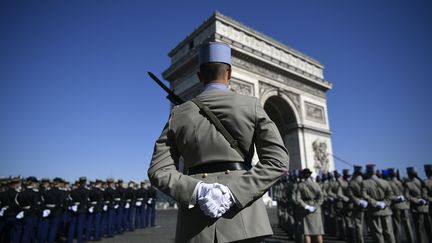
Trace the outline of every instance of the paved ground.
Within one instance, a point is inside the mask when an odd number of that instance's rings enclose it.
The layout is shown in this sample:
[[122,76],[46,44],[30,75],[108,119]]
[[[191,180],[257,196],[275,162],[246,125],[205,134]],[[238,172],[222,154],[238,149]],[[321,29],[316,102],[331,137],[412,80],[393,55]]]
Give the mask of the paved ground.
[[[147,242],[151,243],[158,242],[173,242],[174,240],[177,210],[158,210],[157,213],[156,222],[158,227],[142,229],[138,229],[132,232],[126,232],[122,235],[117,235],[113,238],[105,238],[101,241],[104,243],[143,243]],[[293,242],[289,240],[286,234],[281,229],[277,227],[276,209],[271,207],[268,211],[274,234],[271,238],[266,239],[266,243]],[[338,241],[330,237],[325,237],[324,242],[333,243],[340,243],[343,241]]]

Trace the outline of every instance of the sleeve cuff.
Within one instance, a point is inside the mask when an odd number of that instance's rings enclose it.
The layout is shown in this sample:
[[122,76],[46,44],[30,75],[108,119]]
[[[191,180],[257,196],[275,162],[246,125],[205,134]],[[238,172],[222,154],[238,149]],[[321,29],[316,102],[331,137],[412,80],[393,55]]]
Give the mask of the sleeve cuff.
[[196,185],[192,195],[191,198],[190,203],[189,201],[188,209],[190,209],[194,208],[197,202],[197,200],[198,188],[201,183],[204,183],[201,181],[199,181]]

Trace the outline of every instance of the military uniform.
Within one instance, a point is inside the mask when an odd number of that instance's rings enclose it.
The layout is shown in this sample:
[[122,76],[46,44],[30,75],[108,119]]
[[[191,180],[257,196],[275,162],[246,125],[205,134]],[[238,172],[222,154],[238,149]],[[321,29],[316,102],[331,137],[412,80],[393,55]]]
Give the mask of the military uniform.
[[[21,229],[16,229],[21,233],[19,242],[30,242],[35,239],[36,235],[36,231],[38,218],[39,207],[40,201],[40,197],[38,189],[34,187],[29,187],[21,192],[17,193],[15,200],[17,204],[18,208],[18,212],[16,224],[16,227],[21,227]],[[27,180],[28,183],[38,183],[37,179],[34,177],[29,177]],[[18,215],[22,213],[23,215],[22,219]]]
[[156,190],[153,186],[151,186],[147,189],[146,194],[147,194],[146,197],[147,199],[146,204],[145,223],[145,227],[150,226],[152,227],[155,226],[156,209],[155,209],[157,197]]
[[114,198],[116,193],[116,189],[114,186],[114,182],[111,178],[107,180],[108,186],[104,192],[104,205],[107,210],[106,213],[107,218],[106,225],[106,233],[108,237],[113,237],[114,234],[116,221],[115,204]]
[[352,212],[353,224],[355,232],[355,243],[363,243],[364,241],[363,230],[365,206],[366,204],[362,205],[363,199],[362,189],[363,179],[361,173],[361,166],[354,166],[354,175],[351,179],[349,183],[348,192],[350,198],[353,203],[353,210]]
[[9,187],[3,194],[2,208],[4,220],[4,227],[3,231],[2,242],[19,242],[22,232],[22,227],[18,221],[16,217],[20,209],[15,200],[16,196],[21,190],[20,184],[21,182],[21,178],[12,178],[9,183]]
[[[296,200],[303,209],[302,225],[303,227],[302,231],[304,235],[324,235],[324,230],[322,220],[321,210],[321,206],[323,202],[323,195],[320,186],[310,178],[308,178],[298,184],[296,195]],[[304,209],[306,206],[310,206],[315,207],[315,212],[310,212]]]
[[337,234],[338,239],[343,240],[345,239],[345,230],[343,218],[344,203],[340,196],[342,194],[340,193],[341,187],[339,181],[340,177],[340,174],[336,171],[334,171],[334,179],[329,182],[329,189],[327,192],[328,195],[333,201],[332,205],[334,213],[334,219],[336,224]]
[[389,171],[389,182],[392,189],[393,194],[391,208],[393,212],[393,222],[395,238],[396,242],[400,243],[402,238],[402,226],[404,229],[406,238],[409,243],[414,243],[414,236],[410,220],[409,207],[408,203],[405,198],[405,192],[404,188],[402,184],[395,175],[394,169],[390,168]]
[[404,183],[405,189],[405,195],[406,199],[410,202],[410,206],[414,221],[415,225],[417,238],[417,242],[422,243],[430,242],[429,241],[427,229],[428,213],[429,209],[425,198],[427,194],[427,189],[423,186],[421,181],[417,177],[416,179],[417,174],[414,167],[408,167],[407,169],[408,175],[411,177]]
[[388,182],[377,177],[374,173],[374,166],[368,164],[367,169],[369,177],[363,181],[362,193],[364,198],[368,201],[368,210],[371,216],[371,231],[373,239],[375,243],[382,243],[386,242],[390,243],[394,243],[395,241],[391,217],[392,213],[390,207],[392,196],[392,190]]
[[[236,94],[228,90],[218,89],[207,89],[195,98],[210,109],[234,138],[238,141],[237,148],[245,152],[246,158],[252,158],[255,143],[260,161],[250,170],[241,169],[232,171],[226,171],[192,172],[218,162],[221,167],[226,167],[230,164],[246,167],[249,162],[241,156],[207,118],[203,116],[198,107],[192,102],[187,102],[172,109],[169,120],[156,143],[150,167],[148,172],[151,183],[162,191],[171,196],[180,204],[176,234],[176,242],[213,242],[216,238],[218,242],[226,242],[266,236],[272,234],[266,210],[260,197],[287,171],[288,155],[277,128],[264,111],[258,99]],[[234,198],[235,205],[226,213],[219,218],[211,218],[203,214],[199,207],[192,204],[195,189],[200,181],[207,183],[219,183],[228,187]],[[184,164],[190,175],[184,175],[176,169],[181,155],[184,159]],[[229,48],[220,43],[207,45],[200,49],[200,58],[203,48]],[[217,62],[228,63],[222,60]],[[189,210],[189,205],[194,206]]]
[[135,204],[136,208],[135,219],[135,228],[145,228],[145,207],[147,200],[147,195],[146,190],[144,187],[144,183],[142,182],[140,187],[136,190],[135,194],[136,196],[136,200]]
[[354,241],[355,239],[355,232],[353,220],[352,216],[353,210],[353,206],[354,208],[353,202],[349,196],[349,185],[348,178],[350,177],[348,169],[344,169],[343,172],[343,177],[342,177],[338,179],[339,185],[339,189],[337,194],[339,199],[343,204],[342,216],[343,224],[345,231],[346,241],[350,243]]
[[[41,196],[42,202],[41,207],[39,224],[38,233],[38,242],[45,242],[47,241],[51,243],[55,241],[57,237],[57,233],[62,219],[64,210],[64,206],[66,198],[63,192],[58,188],[58,184],[54,187],[41,187]],[[62,178],[55,178],[53,181],[56,183],[62,182]],[[49,185],[50,181],[42,178],[42,183],[46,183]]]
[[76,239],[78,243],[84,242],[82,238],[85,226],[86,220],[86,215],[88,207],[88,196],[89,190],[85,187],[86,179],[83,177],[81,177],[78,186],[70,192],[70,200],[69,205],[71,213],[71,218],[69,227],[68,232],[68,243],[72,243],[72,242],[76,234]]
[[125,220],[125,230],[133,231],[134,229],[133,219],[135,207],[135,190],[133,187],[133,182],[128,183],[131,184],[126,190],[125,195],[125,201],[126,199],[125,206],[125,210],[124,214]]
[[88,194],[89,198],[89,202],[87,215],[86,238],[87,241],[89,241],[93,232],[94,232],[94,240],[101,240],[101,220],[103,208],[103,197],[104,193],[100,187],[102,180],[96,180],[95,184],[98,185],[91,188]]
[[118,234],[122,234],[124,230],[125,219],[124,218],[125,195],[126,190],[123,186],[123,180],[118,180],[116,190],[114,196],[114,207],[116,214],[116,221],[115,225],[116,233]]

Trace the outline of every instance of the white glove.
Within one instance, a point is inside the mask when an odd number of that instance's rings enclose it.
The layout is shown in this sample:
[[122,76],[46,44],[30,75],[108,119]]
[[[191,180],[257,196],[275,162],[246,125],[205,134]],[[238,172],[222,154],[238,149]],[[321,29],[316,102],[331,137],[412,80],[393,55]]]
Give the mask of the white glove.
[[153,200],[151,197],[149,200],[148,198],[147,204],[151,204]]
[[364,209],[365,208],[367,208],[368,204],[369,203],[365,200],[362,200],[362,198],[359,202],[360,207]]
[[16,216],[16,219],[22,219],[24,216],[24,211],[19,212]]
[[3,207],[2,209],[1,207],[0,213],[0,217],[3,217],[5,212],[7,209],[7,207]]
[[142,202],[140,201],[138,201],[134,204],[139,207],[140,206],[142,205]]
[[42,213],[42,217],[45,218],[49,216],[51,212],[51,210],[49,209],[44,209]]
[[376,208],[377,207],[381,209],[383,209],[387,206],[386,205],[384,202],[380,201],[379,200],[376,204]]
[[103,207],[103,211],[107,211],[108,207],[109,206],[105,205]]
[[78,209],[78,205],[73,205],[72,207],[71,205],[71,209],[73,212],[77,212]]
[[95,212],[94,211],[94,207],[92,205],[89,209],[88,207],[88,212],[91,213]]
[[118,209],[119,207],[119,205],[117,203],[115,206],[114,204],[114,209]]
[[215,183],[212,184],[204,183],[199,184],[197,193],[198,199],[198,204],[200,205],[200,209],[204,212],[204,214],[212,218],[217,218],[222,216],[233,204],[229,189],[225,186],[221,184]]
[[405,201],[405,197],[402,195],[401,195],[397,197],[398,201],[400,202],[404,202]]
[[426,205],[427,204],[426,200],[425,200],[421,198],[421,199],[418,200],[418,204],[422,205]]
[[130,204],[128,203],[127,204],[126,202],[125,207],[127,210],[130,206]]
[[316,211],[317,210],[316,207],[310,206],[311,205],[306,205],[305,208],[308,212],[309,210],[309,213],[312,213]]

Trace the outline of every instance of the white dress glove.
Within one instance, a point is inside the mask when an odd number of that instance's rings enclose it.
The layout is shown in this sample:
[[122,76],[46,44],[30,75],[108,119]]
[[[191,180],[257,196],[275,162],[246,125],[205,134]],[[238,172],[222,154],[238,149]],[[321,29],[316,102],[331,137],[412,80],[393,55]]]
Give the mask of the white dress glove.
[[114,204],[114,209],[118,209],[119,207],[119,205],[117,203],[115,206]]
[[0,217],[3,217],[5,212],[6,211],[8,207],[3,207],[2,209],[1,207],[0,213]]
[[404,202],[406,200],[404,196],[402,195],[401,195],[397,197],[398,201],[400,202]]
[[359,202],[360,207],[364,209],[367,208],[368,204],[369,203],[365,200],[361,199]]
[[19,212],[16,216],[16,219],[22,219],[24,216],[24,211]]
[[103,211],[107,211],[108,210],[108,206],[106,205],[103,206]]
[[305,208],[309,213],[312,213],[316,211],[317,210],[316,207],[310,206],[311,205],[306,205]]
[[210,184],[206,183],[201,183],[198,187],[197,195],[198,199],[198,204],[200,205],[200,209],[204,212],[204,214],[212,218],[216,218],[220,217],[233,205],[233,201],[231,197],[231,194],[227,186],[217,183]]
[[77,205],[73,205],[72,207],[71,205],[71,209],[73,212],[77,212],[78,208],[78,206]]
[[92,205],[89,209],[88,207],[88,212],[91,213],[95,212],[94,211],[94,207]]
[[418,204],[422,205],[426,205],[427,204],[426,200],[425,200],[421,198],[421,199],[418,200]]
[[130,208],[130,204],[128,203],[126,203],[125,206],[126,209]]
[[134,204],[139,207],[140,206],[142,205],[142,202],[140,201],[138,201]]
[[49,216],[51,212],[51,210],[49,209],[44,209],[42,213],[42,217],[45,218]]
[[151,197],[149,200],[148,198],[147,204],[151,204],[153,200]]
[[386,205],[384,202],[380,201],[379,200],[376,204],[376,208],[377,207],[382,210],[383,209],[387,206]]

